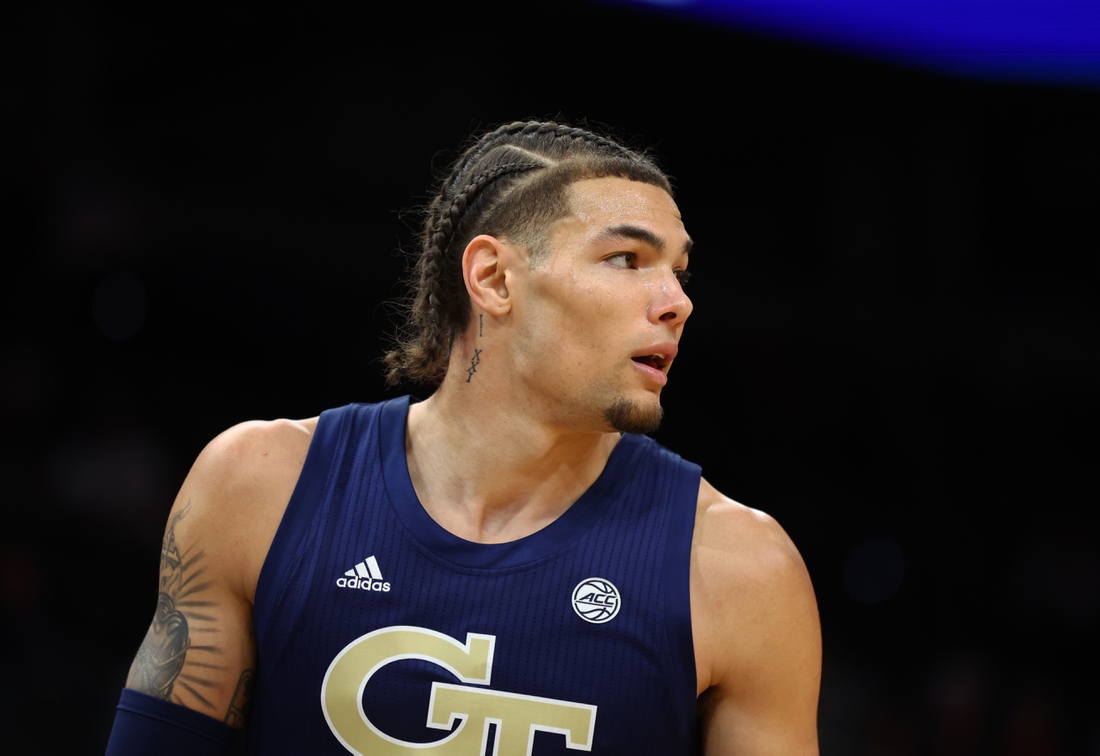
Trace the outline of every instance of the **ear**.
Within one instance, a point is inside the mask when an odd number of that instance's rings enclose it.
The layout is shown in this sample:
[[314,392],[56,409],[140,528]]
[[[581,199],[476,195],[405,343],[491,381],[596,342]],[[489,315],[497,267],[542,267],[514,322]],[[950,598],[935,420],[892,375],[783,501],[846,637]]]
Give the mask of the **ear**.
[[512,246],[490,235],[479,235],[470,241],[463,254],[462,269],[466,288],[473,304],[490,315],[498,316],[506,314],[512,309],[513,299],[509,285],[512,279],[512,270],[517,259],[516,253]]

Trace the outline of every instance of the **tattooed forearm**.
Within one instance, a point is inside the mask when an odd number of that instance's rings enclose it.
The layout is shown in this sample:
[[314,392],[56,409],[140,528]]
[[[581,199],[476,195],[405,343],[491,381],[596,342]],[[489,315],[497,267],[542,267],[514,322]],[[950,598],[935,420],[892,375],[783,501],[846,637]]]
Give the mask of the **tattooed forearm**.
[[193,708],[216,708],[200,690],[216,687],[210,672],[225,669],[216,663],[223,650],[215,644],[192,644],[192,633],[216,634],[215,619],[209,612],[216,604],[203,598],[203,593],[211,587],[211,583],[201,580],[206,570],[201,565],[205,554],[191,545],[181,550],[176,538],[176,526],[190,511],[189,501],[170,521],[161,548],[160,588],[155,616],[134,661],[127,684],[131,688],[147,694],[186,705],[198,702]]
[[253,670],[245,669],[240,676],[237,687],[224,720],[226,724],[239,728],[243,726],[246,712],[252,697],[254,678]]
[[468,374],[467,383],[471,382],[473,375],[476,371],[477,365],[481,363],[480,355],[483,350],[475,349],[470,368],[467,370]]

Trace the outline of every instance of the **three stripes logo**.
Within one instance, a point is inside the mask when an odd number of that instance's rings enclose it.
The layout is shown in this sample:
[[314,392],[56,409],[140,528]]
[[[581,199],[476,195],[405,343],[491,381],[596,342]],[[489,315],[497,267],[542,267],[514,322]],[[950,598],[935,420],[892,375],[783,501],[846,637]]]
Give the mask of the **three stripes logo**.
[[345,572],[343,577],[337,578],[336,585],[341,588],[356,589],[370,591],[387,592],[391,591],[391,584],[384,581],[377,559],[372,555]]

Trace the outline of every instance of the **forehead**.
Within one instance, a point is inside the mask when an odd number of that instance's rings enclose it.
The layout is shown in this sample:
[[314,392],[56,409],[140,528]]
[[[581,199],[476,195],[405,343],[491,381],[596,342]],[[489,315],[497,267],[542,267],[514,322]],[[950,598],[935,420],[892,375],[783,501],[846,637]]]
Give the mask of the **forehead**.
[[661,188],[645,183],[617,177],[606,177],[576,181],[568,189],[571,214],[561,221],[559,229],[571,235],[580,235],[590,240],[609,227],[634,225],[646,228],[680,246],[687,236],[679,209],[670,195]]

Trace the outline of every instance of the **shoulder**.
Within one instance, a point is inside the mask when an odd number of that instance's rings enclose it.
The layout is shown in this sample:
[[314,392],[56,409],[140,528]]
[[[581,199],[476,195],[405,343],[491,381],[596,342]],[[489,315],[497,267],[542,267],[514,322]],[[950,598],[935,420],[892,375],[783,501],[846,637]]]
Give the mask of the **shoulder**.
[[233,576],[235,592],[251,601],[256,579],[276,530],[299,478],[318,418],[303,420],[250,421],[232,427],[215,437],[197,457],[177,496],[169,521],[179,537],[205,544],[209,553],[219,555],[224,576]]
[[777,521],[769,515],[733,501],[701,480],[692,548],[692,611],[697,648],[705,657],[706,669],[701,668],[700,689],[721,685],[744,664],[752,664],[757,655],[773,644],[803,645],[810,654],[820,645],[816,602],[808,571],[795,545]]
[[704,560],[708,566],[718,570],[725,579],[736,583],[745,582],[751,585],[766,584],[772,587],[794,581],[795,587],[803,585],[801,579],[807,575],[800,555],[790,538],[776,520],[766,513],[743,505],[721,494],[704,479],[700,483],[693,543],[696,558]]
[[202,451],[196,460],[189,475],[216,487],[238,491],[257,490],[279,485],[280,480],[291,477],[296,481],[317,424],[318,417],[304,420],[249,421],[234,426],[215,437]]
[[705,753],[779,753],[818,754],[816,717],[821,665],[821,635],[816,603],[807,570],[792,541],[772,517],[728,499],[703,480],[700,487],[691,561],[691,612]]

